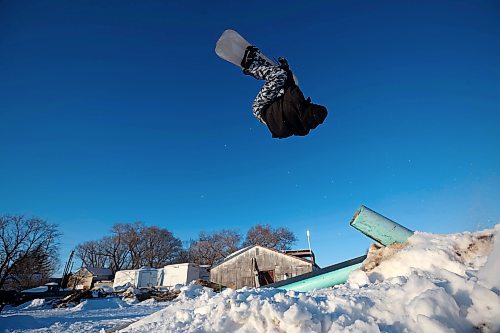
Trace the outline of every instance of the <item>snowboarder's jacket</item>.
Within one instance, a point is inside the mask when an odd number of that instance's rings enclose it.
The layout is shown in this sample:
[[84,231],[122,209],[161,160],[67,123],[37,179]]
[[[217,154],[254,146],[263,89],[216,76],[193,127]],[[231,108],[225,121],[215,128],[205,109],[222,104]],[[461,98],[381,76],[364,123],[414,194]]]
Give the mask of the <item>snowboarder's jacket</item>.
[[323,122],[327,115],[327,109],[323,106],[311,103],[310,98],[305,99],[303,94],[299,88],[295,83],[292,72],[287,67],[287,81],[284,87],[285,92],[282,96],[278,98],[263,111],[263,119],[271,132],[273,138],[286,138],[293,135],[302,136],[307,135],[311,129],[315,128]]

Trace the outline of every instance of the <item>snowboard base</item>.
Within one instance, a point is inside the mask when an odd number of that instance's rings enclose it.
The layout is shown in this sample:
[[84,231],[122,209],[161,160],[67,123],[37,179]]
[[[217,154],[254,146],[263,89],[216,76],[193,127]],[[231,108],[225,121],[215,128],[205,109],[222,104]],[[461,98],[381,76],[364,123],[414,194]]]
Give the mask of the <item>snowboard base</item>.
[[[241,62],[244,56],[246,48],[251,45],[250,43],[237,32],[230,29],[226,29],[222,34],[218,40],[216,44],[215,53],[221,58],[241,68]],[[276,65],[276,63],[263,54],[261,52],[261,57],[271,64]]]

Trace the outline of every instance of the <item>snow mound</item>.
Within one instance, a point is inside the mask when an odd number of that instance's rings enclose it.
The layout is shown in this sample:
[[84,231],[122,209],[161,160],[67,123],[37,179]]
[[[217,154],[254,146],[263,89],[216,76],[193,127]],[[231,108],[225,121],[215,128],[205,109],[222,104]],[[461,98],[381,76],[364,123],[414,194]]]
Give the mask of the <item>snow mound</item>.
[[[135,306],[152,306],[157,304],[158,303],[155,299],[151,298],[149,299],[147,299],[141,302],[136,303]],[[125,302],[129,303],[125,300]]]
[[112,294],[114,293],[114,289],[111,287],[106,285],[102,285],[100,286],[95,287],[91,290],[94,292],[97,292],[103,294]]
[[9,315],[3,316],[0,320],[0,332],[8,332],[11,330],[28,329],[39,328],[44,326],[38,320],[29,315]]
[[48,291],[48,287],[46,286],[41,286],[37,287],[21,291],[24,293],[40,293]]
[[129,304],[116,297],[110,297],[108,298],[104,298],[88,299],[80,303],[71,309],[74,311],[84,311],[104,309],[118,309],[127,307],[131,306]]
[[500,305],[499,288],[500,280],[498,270],[500,266],[500,224],[493,229],[474,233],[467,232],[449,235],[435,235],[427,233],[417,233],[409,239],[407,244],[371,250],[363,270],[352,272],[347,283],[331,288],[304,293],[274,289],[254,289],[226,290],[218,294],[199,286],[191,285],[182,289],[180,297],[162,310],[142,319],[126,328],[122,332],[356,332],[500,332]]
[[48,305],[45,299],[35,299],[30,301],[29,301],[22,304],[16,307],[17,310],[29,310],[40,309],[50,307],[50,305]]

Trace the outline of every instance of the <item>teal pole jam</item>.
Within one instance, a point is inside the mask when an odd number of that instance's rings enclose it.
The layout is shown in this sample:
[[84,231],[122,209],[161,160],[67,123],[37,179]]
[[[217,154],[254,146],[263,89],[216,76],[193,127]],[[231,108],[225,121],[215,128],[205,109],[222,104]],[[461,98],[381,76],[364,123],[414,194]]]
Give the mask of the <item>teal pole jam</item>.
[[[315,271],[286,280],[264,286],[266,289],[272,287],[287,290],[291,290],[303,292],[315,289],[321,289],[344,283],[346,282],[351,272],[362,267],[362,263],[366,259],[366,255],[356,258]],[[407,228],[362,205],[355,214],[350,223],[355,228],[379,243],[385,246],[395,243],[404,243],[414,232]]]
[[372,239],[385,246],[395,243],[405,243],[409,237],[413,235],[413,231],[401,225],[362,205],[361,205],[354,215],[350,223],[350,225]]
[[355,270],[361,268],[362,263],[358,263],[350,266],[339,269],[335,271],[330,272],[307,279],[286,285],[280,288],[286,290],[292,290],[296,291],[303,292],[309,291],[315,289],[321,289],[331,287],[336,285],[345,283],[348,278],[350,273]]
[[351,272],[357,269],[361,268],[363,262],[366,258],[366,255],[364,255],[353,259],[329,266],[322,269],[271,284],[263,286],[265,288],[274,288],[304,292],[312,290],[325,288],[344,283],[346,282]]

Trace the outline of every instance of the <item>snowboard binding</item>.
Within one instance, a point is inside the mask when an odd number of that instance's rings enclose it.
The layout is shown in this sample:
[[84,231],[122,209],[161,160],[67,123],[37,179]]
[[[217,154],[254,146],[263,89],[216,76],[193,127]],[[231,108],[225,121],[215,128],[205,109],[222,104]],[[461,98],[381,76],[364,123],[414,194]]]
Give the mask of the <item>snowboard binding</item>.
[[245,49],[245,53],[242,59],[241,64],[242,70],[245,75],[252,75],[250,71],[250,67],[254,64],[261,65],[270,65],[268,66],[274,65],[265,59],[267,58],[265,58],[257,47],[250,45]]
[[244,55],[241,61],[241,67],[245,70],[249,69],[249,68],[252,63],[260,58],[260,51],[257,47],[250,45],[245,49],[245,51]]

